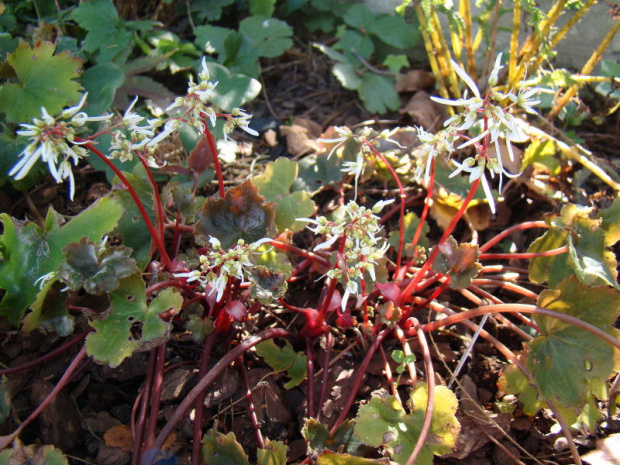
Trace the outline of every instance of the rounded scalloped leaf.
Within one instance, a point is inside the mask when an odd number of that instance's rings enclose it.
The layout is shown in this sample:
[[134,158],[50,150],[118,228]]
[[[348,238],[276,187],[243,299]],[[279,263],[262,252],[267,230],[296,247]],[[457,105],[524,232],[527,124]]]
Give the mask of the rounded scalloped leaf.
[[481,271],[482,265],[477,261],[479,253],[477,245],[469,244],[458,244],[451,235],[444,243],[438,245],[440,251],[435,261],[432,266],[433,271],[445,274],[449,273],[451,278],[449,285],[452,288],[463,289],[469,287],[472,283],[473,278]]
[[385,460],[376,460],[355,456],[348,454],[343,454],[330,452],[326,452],[318,457],[318,465],[374,465],[385,464]]
[[78,242],[72,242],[62,249],[66,259],[59,265],[58,276],[71,290],[79,290],[83,288],[87,293],[99,295],[110,292],[118,288],[120,284],[120,280],[133,274],[138,271],[135,260],[131,256],[132,250],[126,247],[120,246],[107,248],[99,251],[96,244],[85,237]]
[[235,434],[231,432],[225,435],[211,430],[203,437],[202,458],[202,463],[207,463],[210,465],[249,465],[248,459],[240,444],[236,440]]
[[81,85],[75,80],[78,76],[83,62],[78,58],[74,57],[67,51],[54,55],[56,47],[52,42],[39,42],[32,48],[26,43],[21,41],[15,52],[8,55],[7,62],[13,69],[18,79],[18,83],[6,83],[0,87],[0,111],[5,113],[8,120],[15,123],[28,121],[33,118],[41,116],[41,107],[45,108],[51,116],[58,113],[66,106],[79,101]]
[[[590,380],[607,378],[614,369],[614,348],[591,333],[563,321],[543,315],[534,315],[534,319],[539,326],[542,334],[530,342],[527,357],[527,364],[540,390],[542,397],[548,399],[556,399],[561,406],[570,407],[582,405],[590,387]],[[574,276],[563,281],[556,290],[546,290],[540,294],[538,306],[554,310],[581,319],[611,334],[615,334],[613,324],[620,313],[620,291],[605,286],[595,287],[585,286]]]
[[595,215],[602,220],[602,228],[604,232],[605,244],[607,246],[611,246],[620,240],[620,199],[616,198],[608,208],[602,209]]
[[194,233],[196,242],[201,245],[208,245],[210,236],[217,238],[221,244],[222,248],[227,248],[236,244],[240,238],[249,243],[267,237],[271,237],[275,231],[275,205],[270,202],[265,202],[265,198],[259,194],[256,188],[251,181],[247,181],[242,184],[227,190],[224,198],[217,196],[207,199],[200,213],[200,218],[194,226]]
[[287,456],[288,446],[280,441],[274,441],[266,440],[264,449],[257,449],[257,465],[286,465],[287,461]]
[[294,232],[299,231],[305,227],[306,223],[301,221],[296,221],[296,218],[308,218],[314,213],[315,205],[308,192],[304,191],[291,192],[292,186],[298,174],[298,166],[296,162],[284,158],[280,158],[268,164],[263,174],[253,179],[254,184],[258,190],[267,200],[276,204],[275,222],[279,232],[289,229]]
[[505,393],[517,395],[523,406],[523,412],[527,415],[533,416],[542,408],[546,405],[540,398],[538,388],[530,383],[528,379],[519,368],[513,365],[509,365],[504,370],[498,381],[498,388]]
[[169,323],[163,322],[159,315],[171,310],[175,313],[179,311],[183,302],[183,298],[176,290],[168,288],[161,292],[147,307],[145,284],[139,272],[122,280],[118,289],[110,293],[110,305],[109,316],[103,320],[92,321],[91,325],[97,331],[89,334],[86,340],[87,353],[95,358],[99,363],[106,363],[113,367],[118,366],[125,358],[130,356],[139,348],[142,343],[148,343],[165,336],[170,327]]

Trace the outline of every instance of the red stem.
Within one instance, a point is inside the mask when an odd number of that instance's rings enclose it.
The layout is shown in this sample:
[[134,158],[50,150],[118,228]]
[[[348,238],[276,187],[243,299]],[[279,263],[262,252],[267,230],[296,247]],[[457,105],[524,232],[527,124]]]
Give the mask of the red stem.
[[319,420],[323,407],[327,390],[328,383],[329,377],[329,364],[331,352],[333,345],[333,336],[331,331],[326,333],[326,338],[325,345],[326,343],[323,365],[322,381],[317,412],[316,413],[316,419]]
[[544,221],[530,221],[515,225],[503,231],[491,239],[486,243],[479,248],[479,253],[483,253],[488,250],[495,245],[508,236],[517,231],[533,228],[549,228],[550,226]]
[[155,198],[155,203],[157,210],[157,214],[156,221],[159,231],[161,240],[164,241],[165,237],[164,221],[165,217],[163,206],[160,195],[159,190],[152,173],[145,159],[139,155],[136,155],[142,164],[152,186]]
[[140,409],[137,421],[134,423],[134,416],[132,415],[131,429],[133,437],[133,446],[132,465],[137,465],[139,461],[139,458],[144,451],[143,442],[147,420],[147,412],[150,398],[156,360],[156,355],[154,350],[150,350],[146,373],[146,381],[135,402],[140,402]]
[[[273,338],[281,337],[286,338],[291,337],[291,333],[285,329],[279,328],[272,328],[251,336],[240,343],[223,356],[213,368],[203,378],[202,377],[177,408],[172,416],[160,432],[153,446],[154,451],[159,451],[168,437],[181,419],[185,416],[187,412],[192,406],[200,395],[204,392],[231,363],[248,350],[262,341]],[[150,457],[142,461],[142,465],[152,465],[155,457]]]
[[155,349],[154,349],[156,360],[154,369],[150,400],[150,412],[147,424],[144,449],[149,450],[152,444],[155,436],[155,431],[157,423],[161,398],[161,393],[163,385],[163,373],[166,355],[166,349],[167,345],[165,340]]
[[101,152],[90,142],[83,145],[85,147],[96,155],[117,175],[130,194],[135,203],[160,254],[165,267],[170,271],[172,268],[172,264],[166,250],[163,242],[153,225],[144,207],[135,190],[120,170]]
[[224,188],[224,183],[223,176],[217,150],[216,144],[214,138],[212,134],[208,128],[205,118],[203,118],[203,122],[205,129],[204,134],[207,138],[208,143],[212,154],[213,160],[214,165],[218,181],[219,194],[222,199],[225,195]]
[[[195,411],[194,416],[193,434],[192,457],[192,463],[200,463],[200,456],[202,440],[202,427],[205,393],[204,391],[198,395],[194,405]],[[208,373],[208,365],[216,337],[215,333],[211,333],[206,336],[203,347],[200,363],[198,379],[202,379]]]
[[288,252],[294,253],[300,256],[329,268],[332,266],[329,260],[312,252],[304,250],[292,245],[288,244],[275,240],[270,240],[269,244],[278,249]]
[[569,247],[570,246],[566,245],[558,248],[540,252],[524,253],[486,253],[480,254],[479,259],[483,260],[498,259],[530,259],[534,258],[547,257],[566,253],[569,251]]
[[307,375],[307,418],[314,418],[314,372],[313,353],[312,348],[314,339],[310,337],[306,337]]
[[252,391],[250,386],[246,368],[243,360],[243,356],[240,356],[235,362],[239,369],[244,384],[246,401],[248,405],[248,411],[255,431],[258,447],[260,449],[265,449],[265,444],[260,428],[252,396]]

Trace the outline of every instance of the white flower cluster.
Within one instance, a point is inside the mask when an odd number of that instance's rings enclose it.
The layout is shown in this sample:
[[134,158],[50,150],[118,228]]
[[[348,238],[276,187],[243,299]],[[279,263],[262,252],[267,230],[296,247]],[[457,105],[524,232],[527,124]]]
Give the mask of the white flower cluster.
[[350,201],[345,207],[345,212],[348,217],[347,221],[339,222],[328,221],[325,217],[320,216],[315,219],[303,218],[297,219],[313,224],[307,227],[316,234],[325,235],[326,241],[318,244],[313,251],[329,249],[339,240],[344,241],[342,245],[342,253],[338,255],[336,266],[327,272],[326,276],[343,282],[345,290],[342,300],[342,308],[344,312],[349,295],[359,296],[359,285],[364,276],[364,271],[368,272],[372,280],[376,280],[375,266],[378,260],[382,258],[389,247],[389,243],[379,235],[382,228],[379,224],[379,217],[375,214],[380,212],[383,207],[393,202],[393,200],[379,201],[370,209],[360,206],[354,201]]
[[76,131],[90,121],[101,121],[110,119],[111,115],[92,117],[81,111],[87,97],[85,93],[78,105],[64,110],[59,117],[54,118],[49,115],[45,108],[41,107],[42,119],[33,118],[33,124],[21,124],[22,130],[17,131],[17,134],[29,138],[31,142],[20,155],[21,159],[9,172],[9,176],[13,176],[17,180],[23,179],[28,173],[34,164],[40,159],[47,164],[50,172],[56,182],[61,183],[68,178],[70,186],[70,199],[74,198],[75,186],[71,163],[76,166],[80,159],[88,155],[87,151],[80,144],[76,139]]
[[[504,167],[500,147],[500,139],[504,139],[510,159],[515,160],[511,142],[526,142],[528,138],[523,129],[523,123],[510,113],[510,108],[515,105],[520,107],[529,113],[535,113],[532,108],[540,102],[534,98],[539,89],[521,89],[516,94],[510,91],[506,95],[491,88],[497,84],[499,72],[501,68],[501,52],[497,58],[493,69],[487,81],[489,89],[484,98],[472,78],[453,60],[452,67],[474,95],[468,98],[466,90],[464,97],[456,100],[431,97],[436,102],[451,106],[462,107],[462,111],[458,112],[444,123],[446,130],[440,135],[433,136],[419,129],[419,138],[423,142],[433,146],[426,151],[427,159],[425,177],[426,181],[429,175],[430,161],[438,151],[436,147],[440,136],[444,139],[450,152],[458,131],[466,131],[482,120],[483,129],[480,134],[457,147],[458,149],[473,145],[478,149],[478,154],[465,160],[461,163],[451,160],[457,168],[450,176],[453,177],[463,171],[469,173],[469,182],[480,179],[485,195],[493,213],[495,213],[495,202],[484,171],[488,169],[492,178],[498,173],[500,180],[500,192],[502,188],[503,176],[514,177],[519,175],[509,173]],[[490,159],[486,152],[481,152],[479,142],[486,140],[495,145],[496,159]]]
[[[198,85],[190,77],[187,94],[183,97],[178,97],[166,110],[167,112],[182,107],[186,109],[182,116],[171,118],[166,121],[159,118],[147,119],[134,111],[137,96],[125,112],[121,120],[106,128],[105,132],[113,135],[108,158],[113,159],[117,158],[124,162],[132,159],[135,153],[145,157],[151,166],[157,166],[153,154],[159,144],[186,123],[203,132],[207,129],[204,122],[208,119],[214,126],[218,115],[226,118],[223,131],[226,138],[237,126],[252,135],[257,136],[257,132],[249,127],[251,115],[236,107],[230,114],[219,115],[209,103],[217,83],[210,82],[207,62],[203,59]],[[22,129],[16,134],[30,138],[31,142],[20,155],[21,158],[8,174],[18,180],[24,178],[39,159],[48,164],[49,171],[58,184],[68,179],[70,183],[70,196],[73,200],[75,189],[71,163],[76,166],[81,158],[88,156],[88,151],[80,145],[89,142],[93,139],[79,139],[76,135],[76,130],[84,126],[86,122],[110,120],[112,115],[90,117],[81,110],[87,99],[86,93],[77,106],[66,109],[58,118],[51,117],[46,110],[42,108],[42,119],[33,119],[33,124],[22,124]]]
[[211,288],[209,295],[216,291],[216,301],[220,301],[223,296],[230,277],[239,279],[242,284],[246,282],[249,277],[249,269],[254,266],[250,258],[252,253],[258,253],[259,246],[271,240],[267,238],[259,240],[247,245],[243,239],[239,239],[236,245],[227,250],[223,250],[220,241],[216,238],[211,236],[209,240],[212,248],[206,254],[200,255],[200,263],[197,269],[186,273],[177,273],[174,277],[187,278],[188,283],[196,281],[200,282],[204,286],[210,286]]

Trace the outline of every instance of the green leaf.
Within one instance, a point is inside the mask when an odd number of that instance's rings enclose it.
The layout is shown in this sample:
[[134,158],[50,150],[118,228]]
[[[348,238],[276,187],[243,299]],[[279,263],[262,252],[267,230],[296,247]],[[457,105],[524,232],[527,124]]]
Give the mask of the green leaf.
[[72,242],[62,249],[66,259],[59,265],[58,276],[71,290],[78,291],[83,288],[88,294],[102,295],[118,289],[121,279],[128,277],[138,271],[135,260],[131,256],[132,250],[122,246],[111,247],[100,249],[96,244],[85,237],[78,242]]
[[251,15],[261,15],[267,17],[271,17],[275,9],[276,0],[249,0],[249,9]]
[[375,20],[375,16],[366,5],[362,4],[357,4],[350,7],[347,11],[343,17],[344,22],[350,26],[355,29],[362,30],[367,30],[371,27]]
[[14,54],[9,54],[6,61],[12,68],[18,79],[18,83],[6,83],[0,87],[0,112],[6,113],[7,120],[15,123],[28,121],[33,118],[41,116],[41,107],[45,108],[51,116],[60,112],[65,106],[75,103],[79,100],[81,87],[76,80],[82,64],[81,60],[71,56],[70,52],[64,52],[54,55],[55,45],[49,42],[38,42],[32,50],[29,45],[21,41]]
[[394,81],[392,79],[372,73],[366,73],[362,78],[362,84],[359,90],[359,95],[363,102],[366,109],[371,112],[382,114],[389,110],[396,110],[400,105],[400,99],[394,87]]
[[359,56],[363,58],[368,59],[372,56],[375,50],[375,46],[373,40],[367,35],[353,30],[347,29],[341,34],[338,42],[334,46],[335,49],[342,50],[350,62],[355,63],[360,63]]
[[597,213],[596,217],[602,219],[601,227],[603,231],[605,245],[609,247],[614,245],[616,242],[620,241],[620,199],[616,198],[608,208],[602,209]]
[[323,44],[319,43],[314,43],[313,46],[326,55],[331,59],[340,63],[350,63],[350,62],[347,56],[339,52],[333,48]]
[[180,309],[184,298],[174,289],[168,288],[163,291],[147,306],[146,286],[139,272],[122,280],[118,289],[110,293],[110,305],[109,314],[106,319],[92,321],[91,325],[97,331],[89,334],[86,340],[87,353],[100,363],[106,363],[113,367],[118,366],[125,358],[131,356],[143,344],[165,337],[171,326],[160,319],[159,314],[173,309],[176,314]]
[[543,399],[540,398],[540,393],[538,388],[530,382],[520,369],[514,365],[508,365],[504,370],[498,382],[498,386],[500,390],[508,394],[513,394],[518,396],[523,406],[523,411],[526,415],[533,416],[542,408],[546,405]]
[[335,453],[331,452],[327,452],[322,454],[318,457],[318,465],[371,465],[384,464],[384,461],[368,459],[347,454]]
[[65,337],[71,335],[74,330],[74,318],[70,314],[66,306],[65,300],[66,296],[63,292],[65,286],[56,279],[50,279],[43,284],[35,302],[31,306],[31,311],[23,319],[22,331],[26,332],[30,332],[40,327],[46,330],[53,331],[61,337]]
[[347,89],[354,90],[358,90],[362,83],[362,79],[358,75],[356,66],[350,63],[336,63],[332,68],[333,75],[337,78],[341,85]]
[[327,154],[321,155],[310,154],[298,162],[298,167],[299,171],[298,176],[292,187],[293,190],[305,190],[312,194],[316,193],[321,190],[324,186],[334,186],[339,184],[342,180],[343,175],[340,170],[341,166],[339,157],[334,153],[330,158]]
[[82,47],[89,52],[94,52],[101,49],[99,62],[107,62],[112,60],[116,56],[128,48],[132,38],[131,31],[123,27],[123,20],[119,18],[117,11],[113,3],[108,0],[93,0],[93,1],[81,3],[73,12],[72,17],[80,26],[88,31]]
[[280,441],[274,441],[266,440],[265,449],[258,449],[257,454],[257,465],[286,465],[287,461],[287,456],[288,446]]
[[[139,270],[144,270],[150,261],[151,255],[151,246],[152,238],[136,205],[128,190],[114,190],[112,194],[125,211],[113,233],[122,236],[124,245],[133,249],[133,257],[136,261]],[[146,173],[141,165],[136,165],[133,173],[123,173],[129,182],[133,186],[139,197],[152,223],[155,224],[155,216],[153,212],[153,195],[152,186],[146,178]],[[120,183],[119,179],[115,176],[113,184]]]
[[[614,348],[591,333],[563,321],[551,317],[534,314],[534,319],[541,331],[541,335],[530,342],[527,357],[527,365],[536,381],[543,398],[557,400],[559,405],[567,407],[577,407],[585,402],[590,380],[607,379],[614,367]],[[548,290],[541,292],[538,302],[538,306],[573,316],[591,324],[613,335],[618,332],[612,327],[620,312],[620,291],[605,286],[591,287],[580,282],[576,277],[572,276],[563,281],[556,290]]]
[[331,436],[329,430],[314,418],[305,419],[305,423],[302,429],[302,433],[308,444],[309,449],[316,454],[320,454],[326,449],[334,451],[346,452],[350,454],[356,454],[360,452],[360,449],[366,447],[354,434],[355,421],[351,420],[345,420]]
[[218,26],[208,24],[196,27],[195,32],[195,43],[199,49],[209,54],[223,54],[225,49],[224,46],[226,40],[230,34],[234,32],[230,29]]
[[[404,464],[410,456],[421,430],[424,420],[428,396],[428,388],[426,383],[420,382],[416,386],[408,404],[412,413],[407,414],[400,403],[394,396],[380,395],[373,395],[369,403],[360,407],[355,428],[355,434],[368,445],[375,447],[385,446],[393,460],[399,463]],[[434,455],[440,455],[450,452],[455,446],[460,427],[455,415],[458,405],[457,397],[446,386],[436,386],[435,391],[435,401],[429,436],[416,462],[421,465],[432,465]]]
[[287,277],[282,272],[275,270],[271,270],[263,266],[255,265],[249,272],[249,277],[251,284],[250,289],[252,298],[258,300],[263,303],[268,304],[272,303],[279,298],[284,296],[287,290]]
[[291,37],[293,32],[292,28],[286,22],[272,18],[267,18],[264,16],[251,16],[241,21],[239,25],[239,32],[247,42],[250,48],[257,50],[260,56],[272,58],[280,56],[293,45]]
[[225,435],[211,430],[203,437],[202,458],[202,463],[207,463],[210,465],[249,465],[248,459],[240,444],[236,440],[234,433],[231,432]]
[[291,344],[285,340],[285,346],[281,348],[276,345],[274,341],[270,339],[262,342],[256,346],[256,353],[263,358],[267,364],[273,368],[276,372],[281,372],[285,371],[291,379],[283,386],[288,390],[302,383],[306,379],[307,361],[306,356],[302,353],[295,352]]
[[557,150],[555,141],[548,140],[544,141],[534,140],[526,149],[523,154],[522,169],[524,169],[528,166],[537,163],[541,164],[547,167],[551,175],[556,176],[560,173],[561,167],[559,160],[556,158]]
[[61,217],[50,207],[43,229],[32,223],[24,225],[14,221],[6,214],[0,215],[4,228],[4,233],[0,238],[0,255],[4,258],[0,262],[0,288],[7,290],[0,304],[0,315],[5,315],[12,326],[17,326],[22,319],[28,306],[35,302],[39,289],[35,282],[43,276],[56,271],[63,258],[62,248],[71,242],[76,242],[86,236],[98,241],[116,226],[123,212],[122,207],[112,198],[103,198],[61,227]]
[[92,67],[86,70],[82,77],[82,82],[86,91],[89,93],[88,98],[88,105],[85,112],[92,116],[104,114],[112,105],[117,89],[121,87],[125,81],[125,76],[120,67],[113,63],[104,63]]
[[14,441],[12,449],[6,449],[0,452],[0,465],[12,465],[29,463],[30,464],[57,465],[68,465],[69,462],[60,449],[56,449],[53,445],[29,445],[25,446],[19,441]]
[[383,65],[388,67],[389,71],[393,73],[398,73],[401,69],[410,67],[410,65],[406,55],[397,55],[389,54],[383,62]]
[[[420,221],[419,217],[413,212],[408,212],[404,218],[404,242],[405,246],[410,245],[412,242]],[[431,229],[426,221],[422,226],[422,230],[418,240],[418,245],[427,248],[431,247],[427,236]],[[398,248],[399,242],[399,230],[390,231],[389,238],[390,245],[395,248]]]
[[617,278],[617,264],[614,254],[605,247],[605,231],[601,227],[602,219],[589,219],[590,208],[581,208],[571,204],[566,204],[562,209],[559,216],[551,214],[546,221],[552,226],[542,237],[533,242],[527,252],[539,252],[549,250],[550,244],[558,247],[568,245],[570,253],[536,258],[530,260],[530,278],[535,282],[548,282],[550,287],[554,287],[565,278],[575,274],[582,283],[593,285],[607,284],[618,288]]
[[307,223],[299,221],[295,218],[308,218],[314,213],[315,205],[308,192],[302,191],[291,192],[291,188],[298,174],[298,167],[296,162],[284,158],[280,158],[268,164],[263,174],[254,178],[253,182],[259,192],[267,200],[276,204],[275,223],[280,233],[288,229],[293,232],[297,232],[303,229]]
[[403,17],[396,15],[383,14],[377,16],[374,21],[370,24],[369,32],[373,33],[381,41],[393,47],[400,49],[407,49],[416,45],[421,39],[418,29],[406,23]]
[[478,246],[471,244],[458,244],[451,235],[443,244],[438,245],[440,251],[432,266],[433,271],[444,274],[450,274],[451,279],[449,284],[451,288],[458,289],[464,289],[471,286],[473,278],[475,278],[482,268],[482,266],[478,261]]
[[211,81],[219,83],[214,90],[214,94],[211,100],[214,104],[225,111],[230,111],[234,108],[241,106],[257,97],[260,92],[262,87],[259,81],[253,78],[237,73],[231,73],[226,67],[216,63],[208,63],[208,67]]
[[242,239],[248,243],[267,237],[271,237],[275,230],[275,205],[264,200],[250,180],[242,184],[227,190],[224,199],[216,195],[207,199],[201,211],[200,216],[194,227],[194,233],[196,242],[202,245],[208,245],[210,236],[217,238],[224,249],[237,244],[238,240]]

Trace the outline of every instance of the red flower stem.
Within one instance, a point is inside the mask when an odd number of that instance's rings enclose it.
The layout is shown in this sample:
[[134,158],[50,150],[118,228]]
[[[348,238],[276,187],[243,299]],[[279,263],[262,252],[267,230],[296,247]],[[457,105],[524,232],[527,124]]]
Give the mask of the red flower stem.
[[532,300],[537,301],[539,296],[535,293],[515,283],[500,280],[496,279],[482,278],[474,278],[472,282],[475,285],[480,286],[485,285],[498,286],[511,291],[519,294]]
[[307,368],[307,396],[307,417],[312,418],[315,416],[314,411],[314,375],[313,348],[313,344],[315,339],[310,337],[306,337],[306,346]]
[[235,365],[238,366],[238,371],[240,372],[244,385],[246,402],[247,400],[248,410],[255,433],[259,450],[265,448],[265,443],[260,430],[260,425],[256,413],[255,406],[253,400],[252,391],[250,386],[246,368],[244,363],[243,356],[241,356],[235,361]]
[[448,285],[450,281],[449,275],[433,292],[433,293],[420,304],[414,306],[414,304],[411,305],[410,313],[414,313],[416,311],[426,307],[442,293]]
[[[287,330],[280,328],[271,328],[254,335],[250,336],[232,349],[224,356],[217,363],[204,377],[202,377],[177,408],[169,420],[162,429],[153,445],[154,451],[159,451],[180,420],[185,416],[187,412],[195,402],[205,391],[231,363],[248,350],[264,340],[280,337],[285,338],[291,337],[292,334]],[[148,460],[142,460],[142,465],[152,465],[154,459]]]
[[288,244],[276,240],[272,240],[268,243],[276,248],[287,252],[294,253],[300,256],[329,268],[333,265],[325,258],[312,252],[304,250],[292,245]]
[[[409,356],[413,355],[410,347],[402,329],[400,326],[396,325],[394,329],[395,335],[399,341],[403,350],[404,356]],[[417,383],[417,374],[414,362],[408,362],[407,367],[409,372],[410,380],[410,385],[413,386]]]
[[488,250],[495,245],[508,236],[517,231],[533,228],[549,228],[550,226],[544,221],[530,221],[515,225],[503,231],[491,239],[486,243],[479,248],[479,253],[481,254]]
[[531,313],[555,318],[587,331],[620,350],[620,340],[595,326],[580,319],[573,316],[556,311],[532,305],[522,304],[494,304],[465,311],[461,313],[436,321],[422,325],[422,329],[426,332],[430,332],[442,327],[447,326],[485,314],[504,313]]
[[158,420],[161,397],[161,393],[163,385],[163,371],[165,362],[167,345],[165,339],[157,348],[152,349],[155,354],[155,363],[151,390],[150,403],[150,411],[147,423],[144,445],[144,450],[150,449],[155,437],[155,432]]
[[212,155],[215,169],[218,181],[219,196],[223,199],[225,195],[224,188],[224,183],[222,171],[217,151],[215,140],[211,132],[208,128],[207,123],[205,118],[203,116],[203,123],[205,128],[204,133],[207,139]]
[[176,287],[185,290],[189,291],[193,291],[193,289],[190,285],[183,284],[177,280],[173,279],[168,279],[170,280],[160,281],[153,285],[148,287],[146,290],[147,295],[152,293],[160,289],[168,287]]
[[177,222],[169,222],[165,224],[165,228],[169,229],[173,229],[184,232],[193,232],[194,228],[193,226],[189,225],[181,224],[177,224]]
[[56,385],[43,401],[19,426],[12,434],[0,437],[0,450],[6,448],[23,431],[25,427],[31,423],[35,419],[52,403],[58,394],[69,382],[73,374],[80,365],[81,361],[86,357],[86,346],[84,345],[77,354],[73,360],[69,365]]
[[160,254],[165,267],[170,270],[172,268],[172,264],[166,250],[163,242],[159,235],[156,231],[144,207],[135,190],[123,174],[103,153],[96,149],[92,143],[88,143],[83,145],[101,159],[119,178],[130,194],[135,203]]
[[[202,428],[204,404],[205,394],[204,390],[197,395],[194,406],[193,442],[192,447],[192,463],[200,463],[202,439]],[[201,356],[198,376],[198,380],[202,380],[208,372],[208,365],[216,337],[215,333],[211,333],[207,335],[203,344],[203,348]]]
[[405,206],[406,195],[402,184],[397,174],[391,165],[381,152],[380,152],[371,144],[366,141],[365,144],[386,166],[394,179],[399,189],[400,205],[399,232],[399,243],[397,253],[396,268],[400,270],[402,259],[402,255],[404,243],[404,228]]
[[430,431],[434,407],[435,375],[430,352],[425,335],[418,320],[413,318],[413,328],[415,329],[423,356],[426,374],[428,391],[427,404],[423,424],[414,448],[405,465],[414,465],[416,460],[425,444]]
[[333,345],[333,336],[331,331],[326,333],[325,352],[323,362],[323,366],[322,381],[317,412],[316,413],[316,419],[319,420],[323,407],[325,400],[328,385],[329,377],[329,366],[331,353]]
[[0,376],[3,376],[27,370],[43,364],[63,354],[72,346],[84,340],[87,335],[95,329],[91,327],[75,336],[55,349],[36,359],[24,364],[18,366],[0,370]]
[[[439,253],[439,245],[443,244],[454,230],[458,222],[465,212],[467,207],[473,198],[480,183],[480,177],[473,182],[468,195],[463,202],[460,208],[444,232],[441,238],[431,254],[421,269],[403,291],[401,299],[402,301],[414,294],[417,290],[417,286],[422,278],[431,267]],[[411,307],[409,311],[405,312],[401,321],[407,320],[411,312]]]
[[383,362],[386,381],[390,387],[393,396],[397,399],[399,403],[403,404],[402,403],[400,396],[398,392],[396,383],[393,377],[393,374],[386,355],[382,345],[379,345],[379,352],[381,356]]
[[156,220],[157,226],[159,230],[161,240],[164,241],[165,239],[165,234],[164,223],[165,215],[158,187],[151,171],[145,159],[141,156],[137,155],[147,175],[152,186],[155,198],[155,203],[157,210],[157,216]]
[[363,360],[358,368],[354,379],[349,390],[347,399],[345,404],[342,408],[341,412],[329,433],[333,435],[337,429],[348,417],[350,411],[367,371],[369,365],[372,358],[385,337],[392,331],[390,328],[385,328],[377,334],[371,346],[369,347]]
[[[139,458],[144,451],[143,446],[143,442],[147,420],[147,412],[150,398],[156,360],[156,355],[154,350],[150,350],[146,373],[146,380],[136,399],[132,412],[131,425],[131,430],[133,438],[133,444],[132,465],[137,465],[139,462]],[[135,413],[138,403],[140,404],[139,416],[134,423]]]
[[546,257],[563,254],[569,252],[569,248],[568,244],[558,248],[540,252],[524,253],[486,253],[480,254],[479,259],[483,260],[500,259],[530,259],[535,258]]

